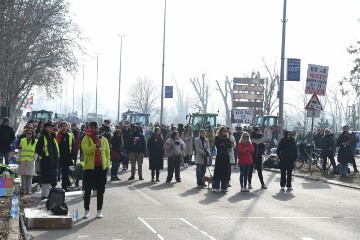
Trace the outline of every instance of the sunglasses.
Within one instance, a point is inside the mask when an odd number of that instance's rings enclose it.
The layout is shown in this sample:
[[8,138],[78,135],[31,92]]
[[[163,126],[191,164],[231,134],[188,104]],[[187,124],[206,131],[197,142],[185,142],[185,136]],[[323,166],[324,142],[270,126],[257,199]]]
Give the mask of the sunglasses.
[[32,135],[32,133],[26,133],[26,135]]

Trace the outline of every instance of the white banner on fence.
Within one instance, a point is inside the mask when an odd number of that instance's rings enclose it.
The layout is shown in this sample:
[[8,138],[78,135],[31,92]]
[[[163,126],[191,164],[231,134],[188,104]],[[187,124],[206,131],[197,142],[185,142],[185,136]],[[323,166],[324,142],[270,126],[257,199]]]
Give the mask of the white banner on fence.
[[234,122],[237,123],[248,124],[252,124],[253,116],[253,111],[250,109],[235,109],[233,110],[234,114]]

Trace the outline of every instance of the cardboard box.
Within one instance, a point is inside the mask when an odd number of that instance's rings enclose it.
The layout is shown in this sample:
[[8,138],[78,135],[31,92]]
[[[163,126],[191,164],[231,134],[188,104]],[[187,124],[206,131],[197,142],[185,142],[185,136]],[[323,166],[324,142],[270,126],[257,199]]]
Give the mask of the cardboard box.
[[46,209],[41,209],[41,210],[33,208],[25,208],[24,210],[26,225],[28,229],[48,229],[67,228],[71,228],[72,226],[72,219],[70,215],[62,216],[53,215],[52,212]]

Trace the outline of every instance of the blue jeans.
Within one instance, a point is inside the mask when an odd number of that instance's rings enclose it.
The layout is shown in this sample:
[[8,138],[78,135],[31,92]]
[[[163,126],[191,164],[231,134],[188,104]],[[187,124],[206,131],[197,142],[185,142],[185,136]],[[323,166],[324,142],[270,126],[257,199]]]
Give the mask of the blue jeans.
[[250,165],[242,165],[244,166],[240,166],[240,183],[241,187],[246,187],[247,185],[248,176],[250,168]]
[[2,151],[4,152],[0,152],[0,161],[1,159],[0,163],[3,163],[3,156],[5,159],[5,164],[8,165],[9,163],[9,151]]
[[217,180],[213,180],[212,187],[212,189],[219,189],[220,187],[221,184],[221,190],[227,190],[228,186],[228,182],[227,180],[223,180],[215,179]]
[[111,172],[111,177],[116,177],[117,175],[118,169],[120,165],[120,162],[116,161],[112,161]]
[[206,164],[198,164],[196,165],[196,169],[197,185],[199,186],[203,186],[204,182],[203,184],[202,178],[205,176],[206,170]]
[[347,163],[345,164],[340,164],[340,170],[339,168],[341,176],[347,176],[348,174],[348,164]]
[[207,162],[208,166],[211,166],[212,164],[213,157],[214,153],[213,155],[214,151],[214,146],[210,146],[210,150],[209,154],[208,163]]

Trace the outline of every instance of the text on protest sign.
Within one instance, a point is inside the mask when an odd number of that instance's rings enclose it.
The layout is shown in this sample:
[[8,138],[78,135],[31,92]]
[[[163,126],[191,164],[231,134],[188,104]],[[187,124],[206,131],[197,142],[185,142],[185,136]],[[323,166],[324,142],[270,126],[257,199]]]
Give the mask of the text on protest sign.
[[308,67],[306,82],[306,86],[305,93],[308,94],[315,94],[323,96],[326,94],[326,88],[328,75],[329,67],[327,66],[323,66],[311,64],[309,64]]
[[237,123],[248,124],[252,124],[253,115],[253,111],[249,109],[235,109],[237,110],[233,110],[234,114],[234,122]]

